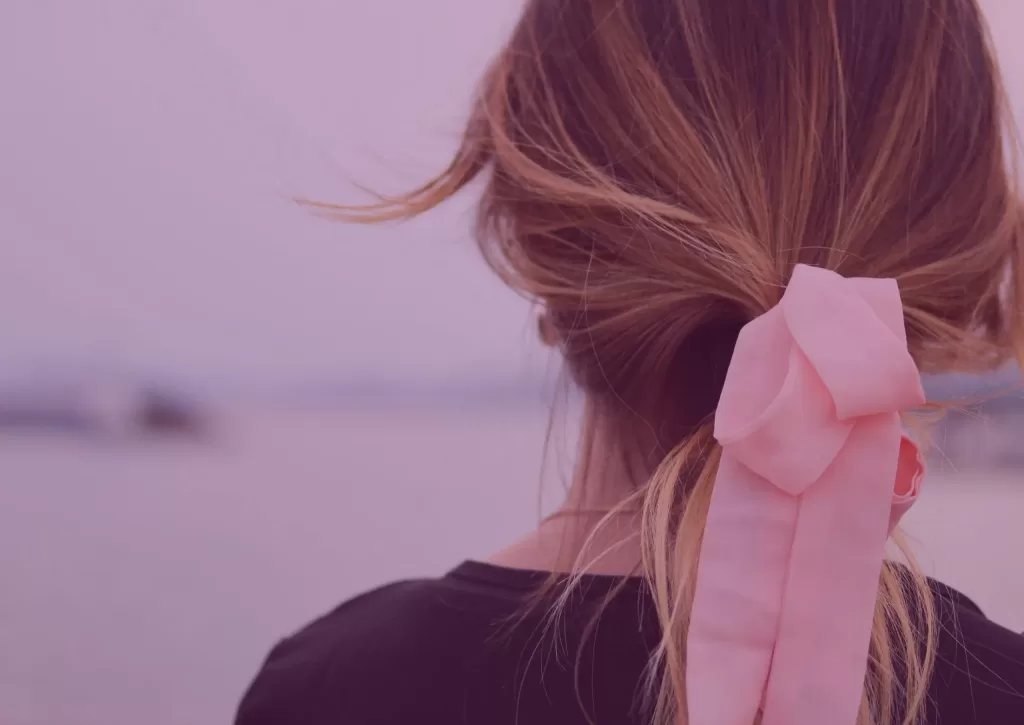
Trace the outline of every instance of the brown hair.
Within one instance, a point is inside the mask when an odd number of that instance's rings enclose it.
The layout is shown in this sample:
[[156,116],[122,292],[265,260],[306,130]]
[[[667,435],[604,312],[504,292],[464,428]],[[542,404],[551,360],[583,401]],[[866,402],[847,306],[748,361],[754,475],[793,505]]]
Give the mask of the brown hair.
[[[1007,122],[996,64],[976,0],[530,0],[510,39],[486,74],[458,152],[448,169],[420,190],[361,209],[332,207],[345,218],[370,221],[408,217],[430,209],[482,176],[478,239],[485,257],[505,282],[543,305],[562,347],[569,370],[603,418],[617,425],[617,445],[637,476],[635,501],[643,508],[644,573],[656,601],[664,639],[654,659],[655,723],[685,724],[684,647],[692,579],[719,452],[709,430],[738,328],[776,304],[797,262],[827,267],[846,276],[895,277],[902,291],[910,350],[924,372],[992,369],[1024,349],[1021,220],[1013,176],[1007,168]],[[861,723],[911,722],[923,713],[934,648],[934,618],[927,586],[915,569],[887,566],[882,576]]]

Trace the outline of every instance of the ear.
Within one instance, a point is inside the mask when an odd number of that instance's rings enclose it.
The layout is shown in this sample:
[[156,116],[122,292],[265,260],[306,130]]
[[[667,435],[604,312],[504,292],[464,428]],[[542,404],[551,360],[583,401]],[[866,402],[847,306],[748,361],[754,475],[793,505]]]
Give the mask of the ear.
[[538,318],[538,334],[543,344],[549,347],[557,347],[560,343],[560,339],[557,331],[549,315],[546,311],[540,314]]
[[918,497],[923,482],[925,470],[924,460],[918,445],[906,435],[901,439],[894,486],[894,495],[889,524],[890,535],[903,516],[911,507]]

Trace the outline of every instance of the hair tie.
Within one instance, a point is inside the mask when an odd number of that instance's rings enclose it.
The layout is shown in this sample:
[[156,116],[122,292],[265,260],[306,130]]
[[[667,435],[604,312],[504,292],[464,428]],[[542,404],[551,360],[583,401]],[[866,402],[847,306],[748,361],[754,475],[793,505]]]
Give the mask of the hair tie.
[[892,528],[917,496],[923,468],[917,446],[903,435],[898,412],[925,403],[919,372],[908,351],[899,289],[894,279],[845,278],[826,269],[797,265],[780,304],[742,328],[725,380],[713,431],[723,449],[700,553],[687,645],[687,699],[690,725],[750,725],[763,708],[762,725],[852,725],[856,722],[865,680],[871,629],[886,541]]

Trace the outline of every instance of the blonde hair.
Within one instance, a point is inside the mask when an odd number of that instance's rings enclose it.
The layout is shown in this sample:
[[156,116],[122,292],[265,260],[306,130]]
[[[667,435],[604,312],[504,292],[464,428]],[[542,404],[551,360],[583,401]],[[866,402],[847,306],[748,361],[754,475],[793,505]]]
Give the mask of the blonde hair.
[[[910,350],[923,372],[993,370],[1024,348],[1021,217],[1014,176],[1007,167],[1008,122],[998,72],[979,8],[973,0],[643,0],[530,0],[510,39],[486,73],[457,154],[445,171],[420,189],[362,208],[319,205],[349,220],[376,221],[409,217],[427,211],[483,176],[477,236],[484,256],[504,282],[542,304],[564,352],[568,370],[604,419],[615,425],[614,445],[636,480],[630,504],[642,509],[643,575],[653,595],[663,634],[650,671],[656,725],[685,725],[685,642],[692,583],[720,451],[711,434],[713,415],[738,328],[776,304],[797,262],[827,267],[847,276],[893,277],[901,288]],[[910,723],[923,717],[935,650],[936,620],[928,584],[910,559],[908,565],[887,565],[881,578],[860,725]]]

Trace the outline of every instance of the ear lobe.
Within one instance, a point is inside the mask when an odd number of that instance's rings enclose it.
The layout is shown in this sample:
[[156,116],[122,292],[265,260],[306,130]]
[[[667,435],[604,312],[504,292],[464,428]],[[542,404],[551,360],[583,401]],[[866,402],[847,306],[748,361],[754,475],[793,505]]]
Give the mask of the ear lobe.
[[918,445],[907,436],[903,436],[901,440],[894,485],[894,495],[889,524],[890,535],[902,518],[911,507],[918,497],[923,481],[925,470],[924,460]]

